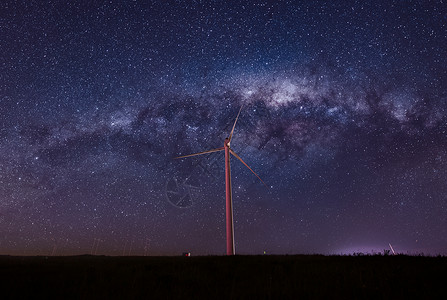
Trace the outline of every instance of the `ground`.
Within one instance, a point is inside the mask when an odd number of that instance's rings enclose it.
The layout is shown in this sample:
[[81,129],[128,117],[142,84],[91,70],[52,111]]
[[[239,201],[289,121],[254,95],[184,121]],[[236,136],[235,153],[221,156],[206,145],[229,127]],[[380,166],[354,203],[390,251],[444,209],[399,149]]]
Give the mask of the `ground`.
[[0,256],[0,282],[2,299],[30,298],[37,299],[295,299],[300,298],[317,299],[354,299],[363,298],[386,299],[420,298],[428,299],[441,297],[447,291],[443,277],[447,270],[447,257],[401,256],[332,256],[310,255],[278,256],[236,256],[232,257],[218,256],[186,257],[124,257],[86,256],[66,257],[24,257]]

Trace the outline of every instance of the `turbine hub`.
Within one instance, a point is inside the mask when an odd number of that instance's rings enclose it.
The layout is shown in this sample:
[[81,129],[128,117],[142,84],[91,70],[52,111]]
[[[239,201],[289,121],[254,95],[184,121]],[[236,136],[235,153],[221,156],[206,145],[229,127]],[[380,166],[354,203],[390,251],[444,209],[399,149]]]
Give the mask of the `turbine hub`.
[[227,138],[225,140],[225,146],[230,147],[230,140],[231,139]]

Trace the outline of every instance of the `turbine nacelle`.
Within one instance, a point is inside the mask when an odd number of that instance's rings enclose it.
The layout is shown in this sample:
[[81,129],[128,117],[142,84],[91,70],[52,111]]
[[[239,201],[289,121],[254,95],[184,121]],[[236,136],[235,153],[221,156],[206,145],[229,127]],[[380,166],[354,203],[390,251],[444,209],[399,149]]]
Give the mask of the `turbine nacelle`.
[[230,143],[231,139],[230,138],[226,138],[224,142],[224,146],[226,147],[230,147]]

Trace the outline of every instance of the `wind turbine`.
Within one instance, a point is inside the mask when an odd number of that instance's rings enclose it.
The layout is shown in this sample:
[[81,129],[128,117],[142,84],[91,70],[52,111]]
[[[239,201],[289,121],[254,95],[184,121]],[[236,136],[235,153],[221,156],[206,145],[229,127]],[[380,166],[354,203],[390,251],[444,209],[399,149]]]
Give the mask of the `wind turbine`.
[[231,131],[229,136],[225,139],[223,147],[192,154],[177,157],[174,159],[178,159],[221,151],[225,151],[225,174],[226,196],[226,227],[227,249],[227,255],[234,255],[235,253],[234,239],[233,216],[231,182],[230,159],[230,153],[243,163],[264,185],[268,188],[268,187],[264,182],[243,160],[230,148],[230,144],[238,118],[243,107],[241,107],[237,116],[235,120]]
[[389,242],[389,245],[392,251],[393,255],[395,255],[395,252],[391,244]]

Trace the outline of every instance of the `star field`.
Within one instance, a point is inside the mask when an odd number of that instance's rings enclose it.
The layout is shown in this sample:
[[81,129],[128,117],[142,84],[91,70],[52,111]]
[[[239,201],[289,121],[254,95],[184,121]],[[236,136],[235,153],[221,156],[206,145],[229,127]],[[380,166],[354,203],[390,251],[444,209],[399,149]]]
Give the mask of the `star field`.
[[447,4],[441,1],[345,1],[341,4],[322,1],[117,1],[28,2],[2,1],[0,10],[0,254],[43,255],[103,254],[110,255],[177,255],[187,250],[195,254],[223,254],[225,250],[225,211],[224,158],[222,152],[176,161],[174,157],[221,147],[241,106],[242,110],[231,146],[271,188],[266,188],[237,159],[232,159],[232,174],[236,253],[247,254],[342,253],[384,251],[390,242],[398,253],[447,254]]

